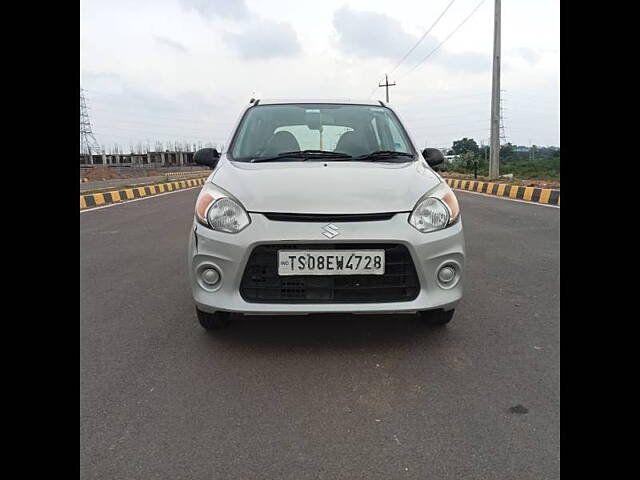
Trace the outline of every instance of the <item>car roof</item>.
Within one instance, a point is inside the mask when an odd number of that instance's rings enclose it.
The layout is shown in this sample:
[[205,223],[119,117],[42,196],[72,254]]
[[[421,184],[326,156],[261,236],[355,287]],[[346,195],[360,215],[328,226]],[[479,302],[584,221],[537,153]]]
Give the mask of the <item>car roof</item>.
[[347,99],[341,98],[343,99],[257,99],[258,105],[290,104],[346,104],[369,105],[373,105],[380,106],[380,101],[375,100],[351,99]]

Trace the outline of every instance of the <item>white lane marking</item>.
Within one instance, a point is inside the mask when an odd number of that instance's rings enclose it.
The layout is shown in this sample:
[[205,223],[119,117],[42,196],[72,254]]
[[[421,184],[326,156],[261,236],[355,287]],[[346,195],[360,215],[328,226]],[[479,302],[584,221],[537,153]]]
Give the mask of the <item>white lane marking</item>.
[[169,192],[161,193],[124,201],[85,209],[80,210],[80,214],[81,213],[98,210],[111,207],[118,206],[134,202],[154,198],[161,196],[182,192],[196,188],[202,188],[201,184],[199,186],[192,187],[176,190]]
[[452,189],[456,192],[460,192],[474,194],[496,199],[512,201],[526,204],[553,208],[560,209],[560,206],[540,203],[536,202],[510,198],[478,192],[474,192],[465,190],[457,189]]

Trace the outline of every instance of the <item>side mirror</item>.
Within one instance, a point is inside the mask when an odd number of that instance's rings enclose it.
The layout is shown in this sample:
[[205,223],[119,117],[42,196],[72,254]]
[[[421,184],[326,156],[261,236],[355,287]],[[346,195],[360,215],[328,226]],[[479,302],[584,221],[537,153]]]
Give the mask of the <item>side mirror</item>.
[[443,153],[439,150],[435,148],[425,148],[422,152],[423,156],[429,165],[429,166],[434,167],[439,165],[444,162],[444,157]]
[[213,168],[215,167],[220,157],[219,152],[214,148],[204,148],[197,151],[194,155],[193,159],[195,163]]

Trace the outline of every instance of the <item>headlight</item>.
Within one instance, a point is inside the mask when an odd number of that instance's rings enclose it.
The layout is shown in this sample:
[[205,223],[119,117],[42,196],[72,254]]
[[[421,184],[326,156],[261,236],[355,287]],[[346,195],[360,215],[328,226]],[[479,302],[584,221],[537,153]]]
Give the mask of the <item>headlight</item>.
[[247,213],[238,201],[231,197],[231,195],[213,184],[207,183],[201,191],[196,202],[195,214],[198,222],[205,226],[214,230],[230,233],[238,233],[250,224],[250,218]]
[[459,206],[454,193],[446,184],[441,184],[418,201],[409,218],[409,223],[415,228],[421,232],[425,233],[445,228],[455,223],[459,217]]

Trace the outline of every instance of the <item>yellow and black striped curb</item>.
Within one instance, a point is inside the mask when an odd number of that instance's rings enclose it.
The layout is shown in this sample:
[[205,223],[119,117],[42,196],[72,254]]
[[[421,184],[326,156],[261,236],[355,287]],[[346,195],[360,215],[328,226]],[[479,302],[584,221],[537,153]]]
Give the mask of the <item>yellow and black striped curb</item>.
[[534,187],[529,187],[514,185],[472,180],[467,180],[448,178],[444,179],[451,188],[494,195],[504,197],[545,204],[560,206],[560,190]]
[[[196,171],[191,171],[173,172],[169,172],[161,175],[163,175],[168,177],[175,176],[185,176],[196,175],[194,176],[202,175],[206,174],[207,175],[211,173],[211,171],[209,170],[198,170]],[[87,177],[84,177],[80,178],[80,183],[85,183],[89,181]]]
[[189,171],[173,172],[169,172],[164,175],[171,176],[176,176],[197,175],[202,175],[206,174],[207,175],[211,173],[211,170],[200,170],[196,171]]
[[80,210],[113,203],[117,203],[125,201],[188,188],[204,185],[207,177],[178,181],[155,184],[143,186],[90,194],[80,195]]

